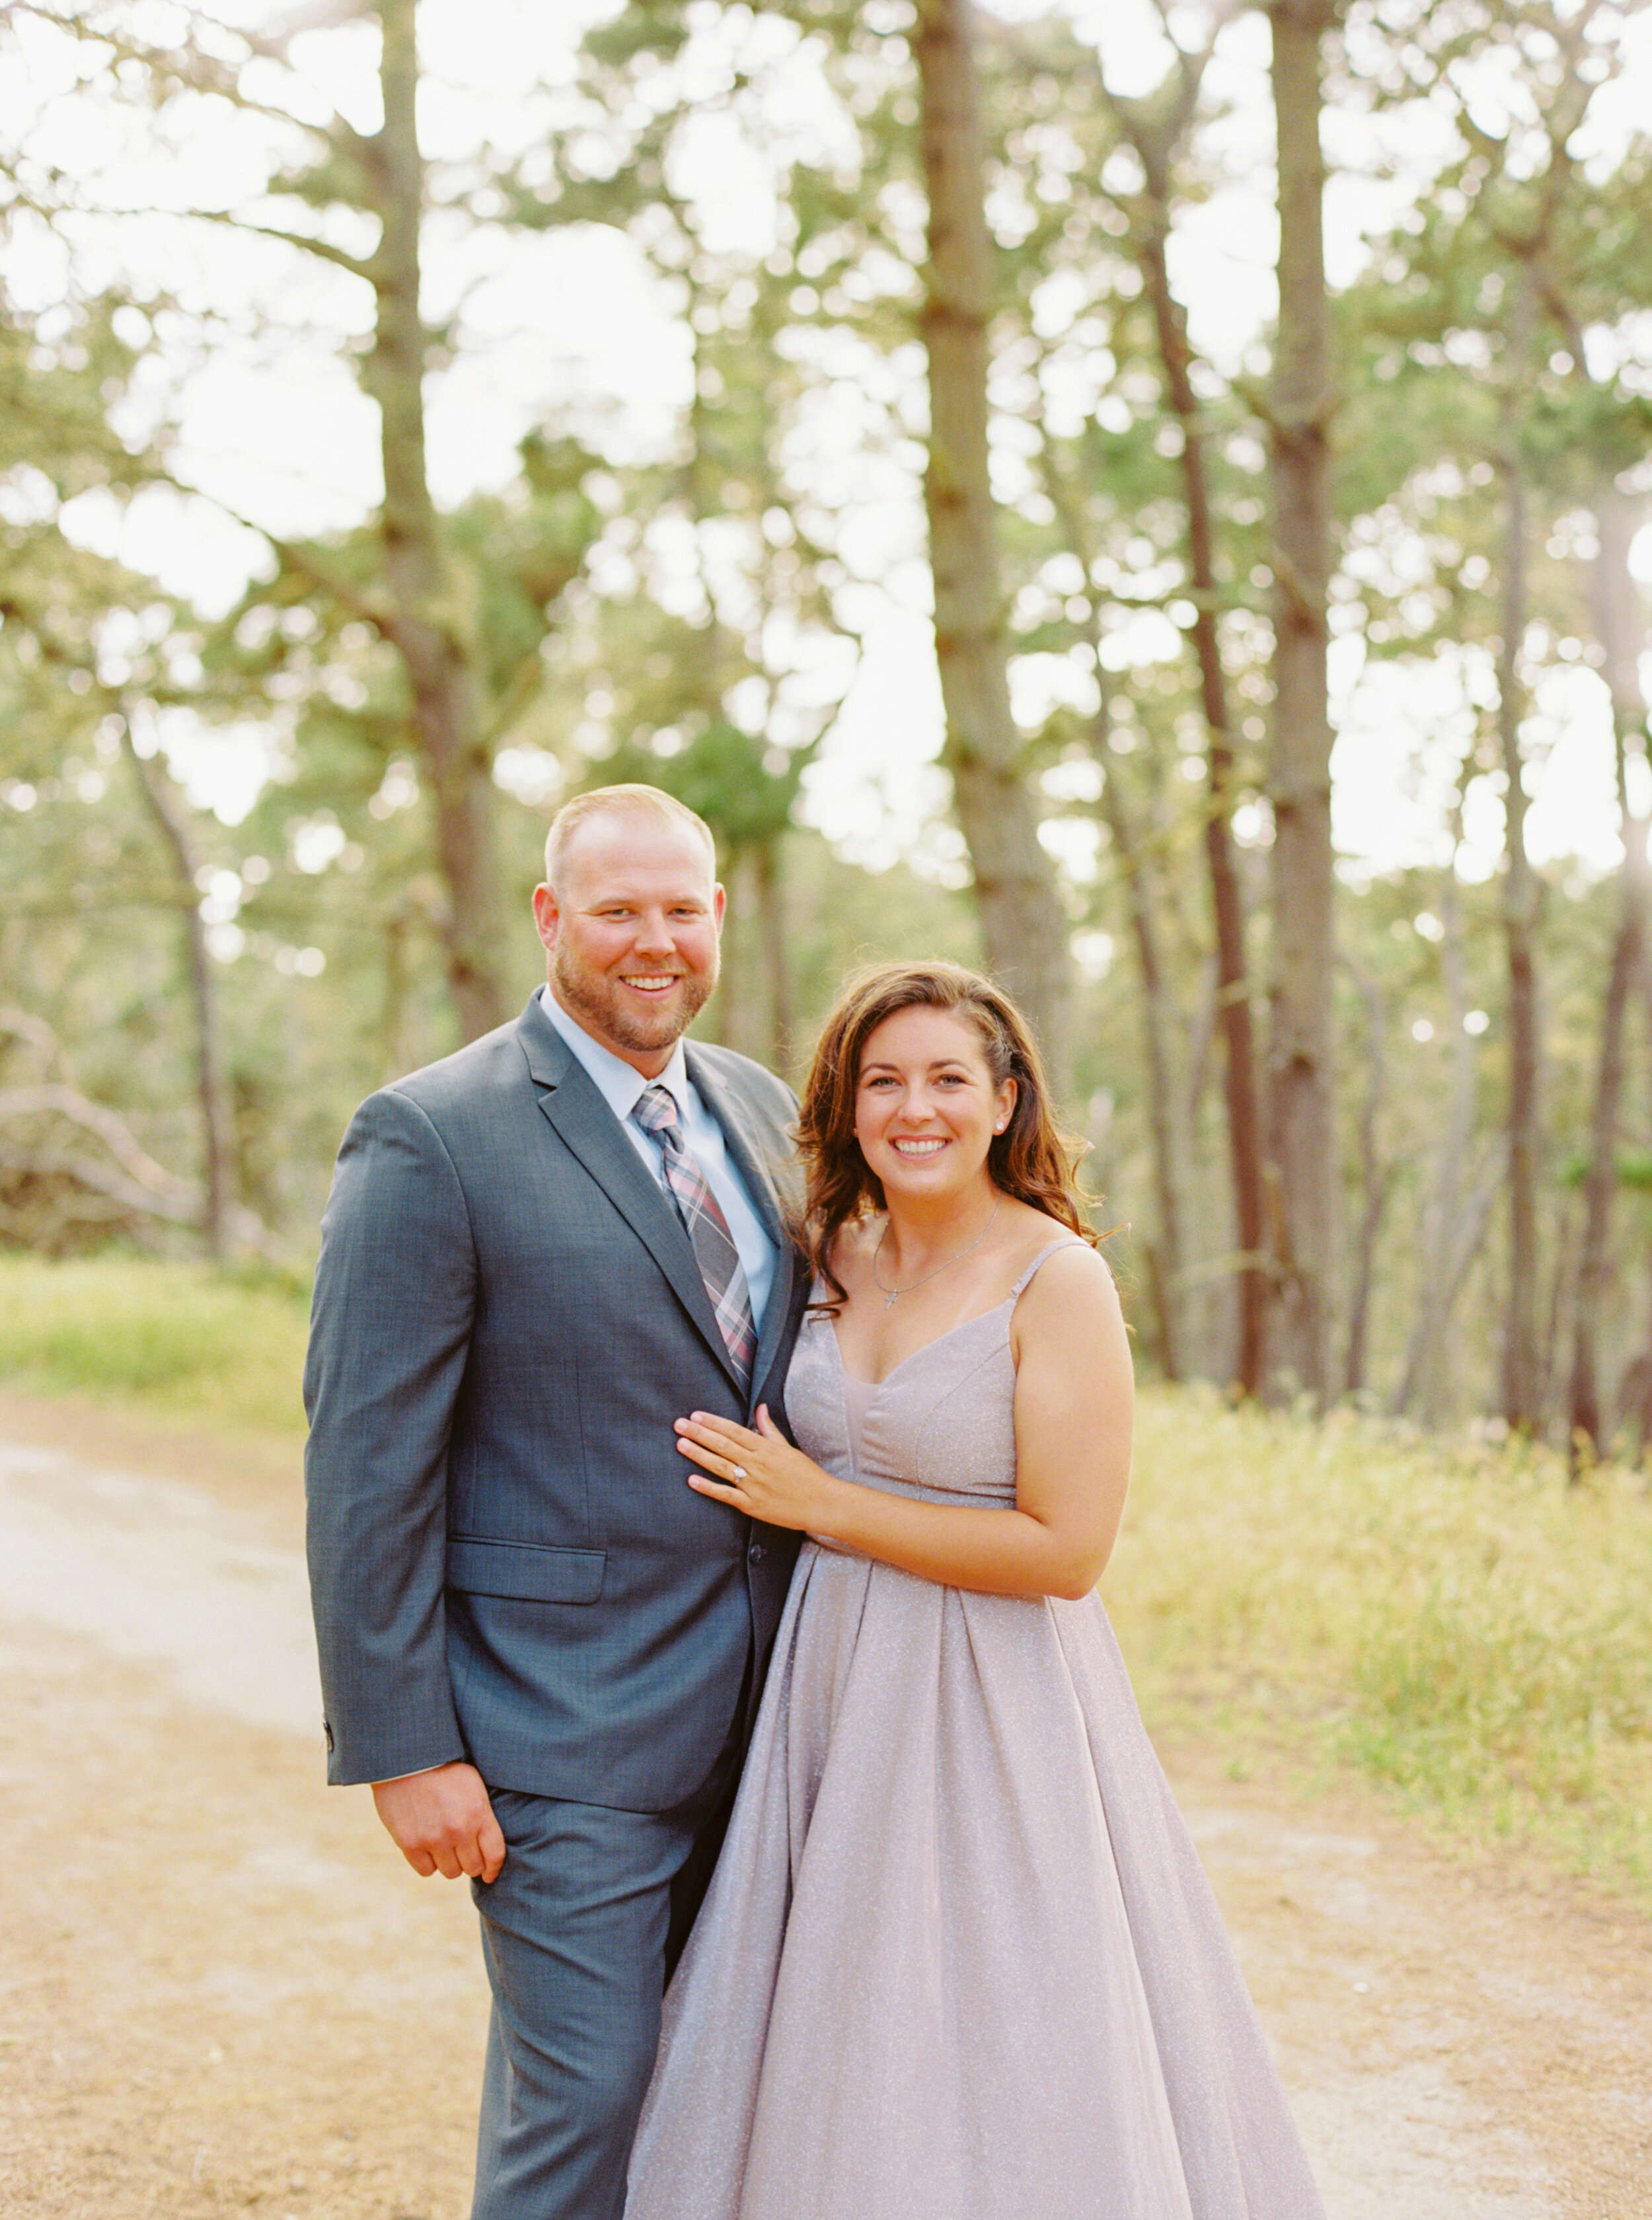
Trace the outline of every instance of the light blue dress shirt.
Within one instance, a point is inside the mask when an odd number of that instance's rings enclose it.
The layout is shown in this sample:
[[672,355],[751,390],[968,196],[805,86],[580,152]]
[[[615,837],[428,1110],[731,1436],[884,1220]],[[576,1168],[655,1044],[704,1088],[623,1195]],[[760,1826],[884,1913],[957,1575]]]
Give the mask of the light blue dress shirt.
[[675,1099],[686,1144],[699,1163],[728,1223],[747,1282],[754,1325],[760,1332],[774,1279],[777,1253],[736,1164],[730,1157],[722,1130],[690,1082],[682,1039],[674,1045],[670,1061],[657,1079],[650,1080],[599,1042],[560,1005],[546,986],[538,995],[539,1007],[594,1082],[655,1181],[666,1194],[662,1149],[630,1114],[649,1085],[665,1086]]

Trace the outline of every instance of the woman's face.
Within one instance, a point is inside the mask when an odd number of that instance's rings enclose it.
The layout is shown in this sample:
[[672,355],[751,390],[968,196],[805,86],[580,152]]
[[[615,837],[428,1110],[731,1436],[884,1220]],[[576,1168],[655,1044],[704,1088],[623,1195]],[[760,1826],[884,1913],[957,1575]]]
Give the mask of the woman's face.
[[928,1007],[897,1011],[872,1031],[863,1052],[856,1091],[855,1133],[867,1166],[889,1194],[917,1200],[960,1194],[983,1178],[991,1140],[1007,1126],[1017,1094],[1013,1078],[995,1086],[977,1026],[964,1015]]

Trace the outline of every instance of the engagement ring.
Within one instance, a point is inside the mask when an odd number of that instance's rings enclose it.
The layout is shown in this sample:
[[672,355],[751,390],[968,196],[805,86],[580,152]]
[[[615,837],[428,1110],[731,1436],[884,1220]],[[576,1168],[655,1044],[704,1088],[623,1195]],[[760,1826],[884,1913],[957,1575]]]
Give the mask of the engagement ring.
[[732,1476],[735,1481],[742,1483],[745,1481],[747,1475],[745,1468],[737,1464],[732,1467]]

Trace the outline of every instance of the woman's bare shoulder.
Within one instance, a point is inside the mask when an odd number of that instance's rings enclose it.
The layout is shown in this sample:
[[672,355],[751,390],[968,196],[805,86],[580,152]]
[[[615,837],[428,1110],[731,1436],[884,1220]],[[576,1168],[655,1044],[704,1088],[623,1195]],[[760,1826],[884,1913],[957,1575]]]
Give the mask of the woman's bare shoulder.
[[[1003,1220],[1003,1253],[1017,1261],[1017,1270],[1022,1270],[1049,1251],[1051,1264],[1069,1250],[1075,1256],[1096,1256],[1088,1241],[1073,1232],[1065,1223],[1032,1205],[1013,1197],[1006,1197],[1001,1210]],[[1037,1277],[1042,1277],[1047,1266],[1041,1264]]]
[[1042,1232],[1029,1243],[1028,1264],[1043,1250],[1048,1250],[1025,1285],[1018,1305],[1018,1318],[1031,1320],[1068,1315],[1076,1305],[1081,1316],[1092,1319],[1117,1313],[1119,1301],[1113,1274],[1098,1250],[1057,1222],[1036,1213],[1029,1214],[1041,1221]]

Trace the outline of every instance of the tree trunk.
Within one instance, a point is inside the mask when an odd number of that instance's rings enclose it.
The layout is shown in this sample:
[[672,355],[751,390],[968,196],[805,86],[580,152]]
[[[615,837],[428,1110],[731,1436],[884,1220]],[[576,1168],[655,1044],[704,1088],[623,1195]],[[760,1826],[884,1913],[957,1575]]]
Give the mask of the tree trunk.
[[203,1169],[200,1230],[203,1249],[215,1262],[223,1262],[228,1254],[228,1179],[232,1152],[225,1101],[216,983],[205,940],[195,861],[184,820],[169,790],[165,765],[138,754],[127,719],[121,719],[122,738],[145,802],[161,835],[178,882],[179,912],[184,932],[186,960],[196,1018],[196,1082],[200,1119]]
[[1505,779],[1506,846],[1500,907],[1508,982],[1509,1073],[1507,1118],[1510,1279],[1504,1325],[1502,1413],[1510,1427],[1530,1432],[1538,1421],[1538,1276],[1537,1200],[1539,1144],[1540,1040],[1537,940],[1538,889],[1525,844],[1526,797],[1520,736],[1524,698],[1519,677],[1519,658],[1527,619],[1527,522],[1524,466],[1518,450],[1515,391],[1506,393],[1504,436],[1498,460],[1506,500],[1506,558],[1501,633],[1497,657],[1498,731]]
[[1439,1392],[1443,1366],[1441,1361],[1456,1301],[1486,1238],[1506,1169],[1506,1137],[1500,1137],[1477,1182],[1462,1204],[1460,1219],[1449,1225],[1438,1252],[1443,1275],[1429,1286],[1409,1340],[1401,1381],[1389,1406],[1393,1416],[1406,1415],[1421,1388],[1423,1423],[1437,1425],[1443,1414]]
[[494,789],[471,631],[427,480],[423,390],[429,343],[420,309],[420,259],[425,179],[415,122],[418,76],[414,0],[380,0],[383,125],[371,148],[371,187],[383,228],[371,267],[377,306],[374,340],[364,381],[379,408],[384,485],[383,552],[391,613],[387,628],[404,664],[411,693],[413,726],[433,810],[437,855],[448,899],[440,924],[449,988],[463,1036],[471,1040],[510,1014],[501,953],[506,944],[502,920]]
[[1572,1363],[1568,1399],[1568,1446],[1574,1473],[1580,1454],[1599,1455],[1603,1438],[1597,1355],[1599,1318],[1611,1274],[1611,1219],[1616,1186],[1617,1140],[1624,1080],[1625,1020],[1630,987],[1641,956],[1641,922],[1636,895],[1625,885],[1605,997],[1591,1132],[1590,1155],[1584,1183],[1584,1222],[1574,1295]]
[[1386,1088],[1385,1010],[1376,981],[1349,959],[1348,967],[1366,1007],[1368,1031],[1367,1088],[1360,1114],[1360,1144],[1363,1204],[1350,1293],[1343,1391],[1351,1397],[1359,1394],[1365,1387],[1367,1343],[1376,1244],[1393,1182],[1393,1167],[1385,1173],[1378,1157],[1376,1124]]
[[[1652,959],[1652,864],[1648,854],[1652,818],[1636,815],[1630,807],[1628,768],[1631,758],[1652,762],[1652,719],[1641,677],[1641,659],[1649,643],[1640,587],[1630,565],[1630,549],[1648,514],[1648,497],[1626,494],[1608,484],[1594,502],[1600,551],[1595,568],[1597,632],[1605,654],[1602,670],[1612,702],[1626,887],[1636,900],[1643,957]],[[1643,960],[1639,981],[1647,995],[1648,1034],[1652,1035],[1652,961]]]
[[1279,323],[1270,421],[1275,547],[1274,755],[1269,785],[1275,826],[1272,867],[1274,960],[1269,1102],[1278,1256],[1276,1335],[1269,1364],[1323,1402],[1330,1394],[1340,1213],[1333,1051],[1334,879],[1331,839],[1326,599],[1331,565],[1331,524],[1327,424],[1331,404],[1331,322],[1324,268],[1321,40],[1335,17],[1331,0],[1274,0],[1272,66],[1279,164]]
[[[1104,695],[1090,728],[1090,745],[1102,777],[1101,811],[1112,836],[1112,852],[1121,875],[1138,963],[1157,1219],[1157,1240],[1148,1247],[1151,1291],[1159,1328],[1159,1360],[1167,1380],[1180,1381],[1189,1372],[1186,1313],[1188,1149],[1184,1141],[1193,1117],[1175,1078],[1170,993],[1161,945],[1160,926],[1147,850],[1130,802],[1119,757],[1111,747],[1111,722]],[[1091,573],[1092,557],[1082,501],[1063,477],[1046,440],[1043,460],[1045,487],[1059,519],[1067,546]],[[1101,624],[1093,596],[1083,632],[1100,672]]]
[[1238,1318],[1236,1383],[1244,1395],[1255,1398],[1262,1386],[1268,1280],[1263,1257],[1264,1226],[1262,1149],[1250,994],[1247,971],[1244,904],[1231,833],[1235,764],[1231,720],[1218,629],[1213,531],[1203,420],[1188,373],[1192,358],[1185,311],[1170,290],[1166,254],[1169,182],[1159,162],[1149,164],[1141,140],[1153,203],[1153,221],[1139,250],[1171,407],[1181,428],[1189,578],[1194,610],[1193,634],[1206,737],[1207,782],[1204,836],[1215,940],[1217,1023],[1222,1037],[1228,1155],[1238,1246],[1245,1261],[1237,1276]]
[[1549,1286],[1549,1300],[1539,1344],[1535,1403],[1540,1421],[1544,1421],[1559,1381],[1561,1344],[1563,1325],[1575,1314],[1576,1271],[1579,1262],[1578,1214],[1572,1194],[1568,1194],[1562,1201],[1553,1238],[1553,1263]]
[[1452,1069],[1448,1119],[1431,1198],[1424,1217],[1421,1244],[1421,1277],[1416,1312],[1391,1410],[1396,1417],[1409,1410],[1431,1367],[1437,1368],[1449,1318],[1449,1305],[1460,1278],[1456,1260],[1462,1219],[1463,1182],[1474,1123],[1476,1051],[1463,1022],[1468,1012],[1462,920],[1455,857],[1462,838],[1462,789],[1472,770],[1472,760],[1463,767],[1453,813],[1454,846],[1440,897],[1443,934],[1442,957],[1451,1045]]
[[[1652,1447],[1652,1344],[1643,1348],[1625,1369],[1618,1389],[1617,1424],[1631,1425],[1635,1431],[1637,1457],[1644,1463]],[[1652,1253],[1648,1257],[1649,1279],[1652,1281]]]
[[762,952],[764,981],[767,1040],[764,1056],[770,1069],[784,1076],[789,1074],[795,1022],[795,1006],[785,910],[782,838],[776,835],[763,840],[755,855],[755,892],[757,935]]
[[1461,1226],[1453,1226],[1447,1255],[1448,1275],[1441,1291],[1437,1313],[1440,1359],[1424,1407],[1424,1423],[1437,1428],[1445,1414],[1444,1394],[1451,1377],[1448,1338],[1456,1303],[1487,1239],[1506,1175],[1506,1136],[1499,1136],[1476,1182],[1466,1198]]
[[1649,825],[1630,810],[1627,762],[1635,742],[1645,746],[1646,707],[1639,682],[1638,658],[1644,629],[1628,555],[1643,505],[1608,487],[1595,504],[1599,550],[1595,568],[1596,621],[1613,709],[1621,834],[1625,852],[1620,875],[1620,913],[1604,1003],[1573,1322],[1573,1356],[1568,1399],[1568,1457],[1574,1477],[1583,1456],[1599,1456],[1604,1442],[1598,1350],[1600,1319],[1611,1275],[1611,1225],[1617,1178],[1617,1140],[1624,1084],[1626,1018],[1631,987],[1645,970]]
[[947,726],[943,760],[953,780],[959,823],[969,852],[988,966],[1019,1000],[1036,1032],[1058,1094],[1068,1085],[1071,979],[1068,925],[1051,864],[1038,839],[1038,812],[1022,769],[1022,744],[1010,710],[1003,602],[988,470],[987,382],[994,268],[983,207],[984,166],[968,0],[920,0],[914,43],[920,87],[921,150],[929,203],[927,294],[920,321],[928,362],[931,424],[925,491],[934,591],[936,649]]
[[402,903],[384,919],[383,927],[383,987],[379,1024],[379,1061],[382,1085],[403,1076],[409,1068],[404,1042],[406,1013],[408,994],[408,937],[413,920],[412,906]]
[[1158,1239],[1150,1249],[1151,1286],[1158,1323],[1160,1365],[1167,1381],[1184,1379],[1188,1368],[1183,1323],[1186,1248],[1182,1149],[1169,1031],[1169,994],[1159,946],[1158,927],[1143,850],[1115,758],[1106,755],[1106,728],[1100,720],[1093,738],[1103,769],[1102,807],[1124,882],[1140,980],[1143,1038],[1147,1067],[1149,1121],[1152,1141]]

